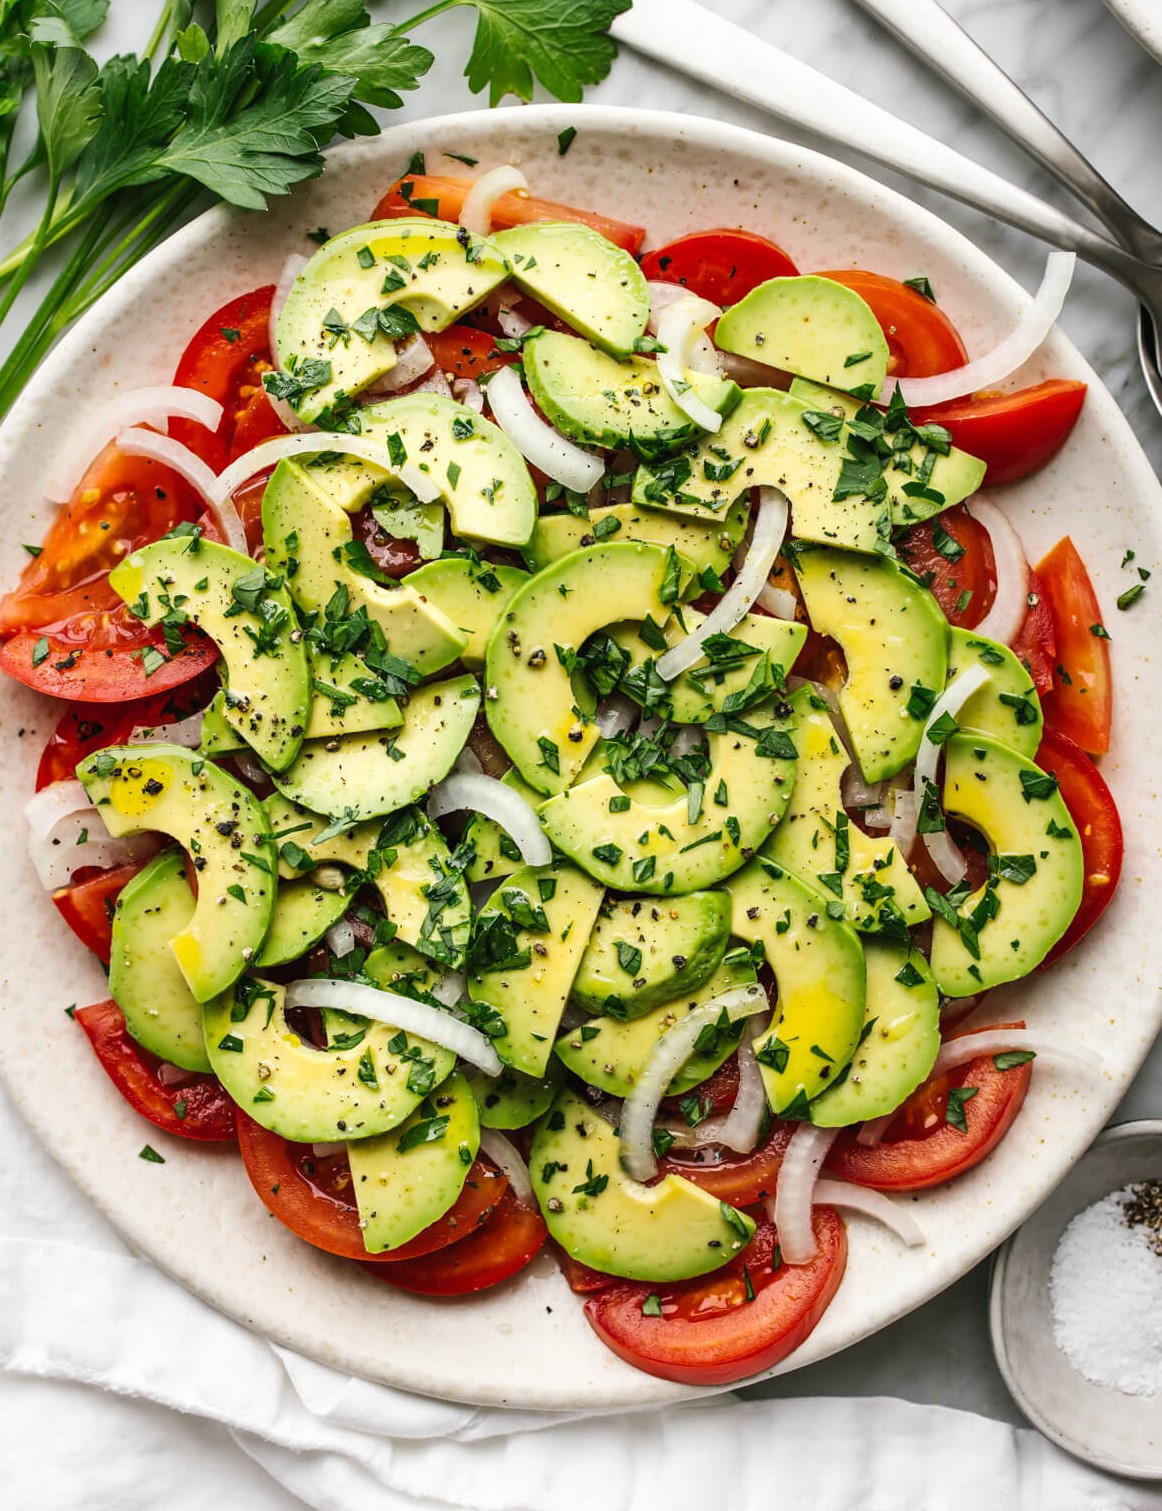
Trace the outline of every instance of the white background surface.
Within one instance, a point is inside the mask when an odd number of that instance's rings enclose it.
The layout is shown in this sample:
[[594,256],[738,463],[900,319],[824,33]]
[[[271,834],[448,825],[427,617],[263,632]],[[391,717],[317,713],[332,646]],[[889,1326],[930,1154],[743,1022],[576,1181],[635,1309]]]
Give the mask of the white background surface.
[[[1162,138],[1162,73],[1097,0],[949,0],[948,7],[1141,212],[1162,224],[1162,177],[1157,174],[1156,149]],[[228,1488],[234,1505],[284,1508],[298,1503],[269,1485],[218,1428],[175,1417],[161,1409],[111,1400],[85,1390],[4,1379],[0,1381],[0,1471],[36,1455],[48,1505],[117,1509],[100,1488],[103,1469],[116,1463],[118,1437],[129,1435],[157,1466],[157,1482],[137,1505],[160,1505],[196,1477],[200,1507]],[[1035,192],[1064,203],[1045,177],[845,0],[709,0],[715,9]],[[987,1266],[983,1266],[928,1306],[836,1359],[744,1393],[752,1397],[881,1394],[957,1406],[1015,1422],[1019,1419],[992,1362],[986,1327]],[[1062,324],[1116,395],[1156,467],[1162,467],[1162,422],[1149,403],[1133,351],[1134,301],[1101,274],[1081,268]],[[32,1235],[53,1227],[73,1241],[104,1237],[104,1222],[75,1194],[1,1101],[0,1127],[7,1135],[8,1171],[20,1171],[21,1201],[1,1204],[6,1230]],[[591,100],[705,114],[760,129],[784,130],[758,113],[627,54]],[[420,38],[442,55],[405,117],[475,107],[458,71],[468,46],[469,16],[455,13],[426,28]],[[965,231],[1031,288],[1037,281],[1044,251],[1028,239],[934,195],[906,190]],[[102,51],[139,46],[157,10],[151,0],[115,0]],[[1117,1118],[1162,1116],[1162,1050],[1156,1048]],[[43,1422],[38,1408],[52,1390],[53,1422]],[[0,1191],[13,1176],[0,1170]]]

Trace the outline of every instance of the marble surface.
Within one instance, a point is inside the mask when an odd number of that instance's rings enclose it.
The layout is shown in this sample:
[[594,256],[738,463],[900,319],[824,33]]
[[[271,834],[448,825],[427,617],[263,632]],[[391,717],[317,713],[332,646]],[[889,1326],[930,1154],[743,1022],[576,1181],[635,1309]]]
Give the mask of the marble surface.
[[[1162,133],[1162,73],[1099,0],[945,0],[949,9],[1144,215],[1162,224],[1162,182],[1154,158]],[[1009,178],[1067,208],[1073,208],[1050,180],[847,0],[710,0],[708,7],[765,38]],[[1001,1419],[1020,1420],[993,1363],[986,1328],[987,1266],[981,1266],[928,1306],[833,1360],[744,1393],[753,1396],[884,1394],[972,1409]],[[1062,323],[1116,396],[1157,471],[1162,469],[1162,421],[1147,397],[1134,346],[1135,302],[1130,295],[1099,272],[1081,267]],[[589,99],[707,115],[794,138],[788,127],[628,52]],[[878,170],[870,170],[962,229],[1029,287],[1036,286],[1045,249],[1020,233]],[[422,39],[444,57],[415,98],[391,119],[475,108],[456,61],[466,56],[468,17],[454,12],[425,28]],[[1157,1047],[1119,1111],[1117,1120],[1162,1114],[1162,1047]],[[116,0],[102,51],[136,46],[142,13],[156,9],[137,0]],[[214,1452],[214,1434],[202,1427],[201,1453]],[[29,1136],[13,1127],[9,1157],[22,1158],[11,1144]],[[855,155],[840,152],[857,167],[868,168]],[[26,1157],[43,1160],[38,1148]]]

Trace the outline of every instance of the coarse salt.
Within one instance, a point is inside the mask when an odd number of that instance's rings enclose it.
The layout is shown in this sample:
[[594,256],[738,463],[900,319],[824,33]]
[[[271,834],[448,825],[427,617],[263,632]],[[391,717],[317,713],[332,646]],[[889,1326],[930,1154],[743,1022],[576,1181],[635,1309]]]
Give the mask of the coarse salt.
[[1162,1208],[1162,1188],[1157,1181],[1116,1190],[1077,1215],[1064,1230],[1052,1261],[1050,1283],[1053,1329],[1057,1344],[1076,1369],[1094,1383],[1128,1395],[1147,1396],[1162,1392],[1162,1238],[1156,1220]]

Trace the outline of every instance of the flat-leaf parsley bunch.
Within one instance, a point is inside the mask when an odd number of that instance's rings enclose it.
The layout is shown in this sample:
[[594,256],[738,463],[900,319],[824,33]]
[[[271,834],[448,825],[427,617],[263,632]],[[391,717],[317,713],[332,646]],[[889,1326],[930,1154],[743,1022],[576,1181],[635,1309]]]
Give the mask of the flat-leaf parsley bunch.
[[[465,7],[476,13],[476,31],[465,71],[471,88],[496,103],[507,93],[528,101],[536,81],[561,100],[578,101],[585,86],[604,79],[616,52],[606,30],[632,0],[441,0],[407,19],[373,21],[363,0],[218,0],[211,16],[190,0],[165,0],[142,55],[121,55],[99,67],[84,45],[105,20],[110,0],[0,0],[0,221],[14,187],[31,175],[44,186],[43,211],[35,230],[0,262],[0,324],[7,319],[25,282],[51,248],[62,245],[63,262],[51,287],[0,369],[0,414],[4,414],[56,337],[210,193],[234,205],[256,209],[323,170],[320,149],[337,136],[375,135],[380,127],[368,107],[396,108],[435,62],[432,52],[409,39],[413,31],[443,12]],[[35,111],[35,142],[18,164],[12,162],[21,111]]]

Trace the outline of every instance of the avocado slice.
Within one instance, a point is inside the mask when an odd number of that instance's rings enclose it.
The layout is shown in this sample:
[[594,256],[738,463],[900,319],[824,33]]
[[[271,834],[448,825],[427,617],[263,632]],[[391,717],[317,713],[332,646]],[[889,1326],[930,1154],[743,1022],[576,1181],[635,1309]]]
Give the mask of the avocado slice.
[[254,963],[259,969],[282,965],[298,959],[316,944],[334,924],[344,917],[353,901],[346,891],[325,889],[308,878],[279,882],[272,922],[263,946]]
[[660,902],[651,896],[608,899],[599,913],[574,979],[571,998],[580,1009],[621,1019],[635,1019],[658,1005],[694,990],[715,971],[723,958],[730,932],[731,904],[726,892],[699,891]]
[[537,792],[560,793],[575,780],[598,737],[595,725],[577,714],[578,697],[566,665],[569,652],[580,652],[587,638],[617,618],[664,620],[679,594],[684,565],[675,553],[629,541],[604,543],[567,555],[539,572],[516,592],[487,644],[485,710],[490,727],[523,777]]
[[477,918],[468,979],[469,998],[503,1020],[504,1033],[489,1034],[500,1057],[522,1073],[537,1077],[545,1075],[557,1029],[601,902],[603,890],[574,867],[524,867],[500,886]]
[[885,336],[871,308],[858,294],[834,280],[812,275],[773,278],[755,288],[724,313],[716,325],[715,342],[719,348],[848,392],[859,387],[869,399],[878,396],[887,375],[889,351]]
[[718,1268],[744,1248],[754,1233],[754,1220],[679,1176],[669,1174],[650,1186],[631,1180],[621,1170],[619,1138],[611,1125],[572,1091],[566,1089],[534,1132],[529,1164],[535,1193],[551,1236],[572,1258],[601,1271],[631,1279],[662,1282],[690,1278]]
[[[700,986],[654,1008],[629,1022],[601,1015],[560,1034],[553,1050],[562,1063],[583,1081],[614,1097],[628,1096],[662,1034],[696,1008],[706,1004],[731,988],[753,984],[757,978],[747,952],[731,952]],[[667,1095],[683,1095],[708,1077],[737,1050],[738,1039],[733,1033],[713,1034],[701,1049],[697,1048],[667,1087]]]
[[[692,567],[699,580],[708,569],[717,579],[730,567],[735,550],[742,539],[751,513],[748,495],[737,500],[720,519],[704,520],[679,515],[665,509],[622,504],[590,509],[583,517],[566,512],[541,516],[523,553],[527,566],[535,572],[578,549],[608,539],[640,541],[666,549],[672,546]],[[713,587],[714,577],[700,583],[704,587]]]
[[810,885],[825,904],[840,899],[844,916],[856,929],[867,933],[890,932],[898,937],[902,929],[929,919],[932,913],[903,855],[887,836],[870,836],[849,820],[842,804],[841,779],[850,762],[824,702],[808,687],[801,687],[791,697],[800,758],[794,790],[782,820],[763,847],[763,855]]
[[77,775],[114,838],[154,830],[168,835],[190,853],[198,879],[198,902],[188,926],[173,937],[170,948],[195,999],[202,1003],[227,989],[261,947],[273,914],[277,858],[263,805],[237,780],[205,758],[181,747],[158,742],[101,750],[78,764]]
[[349,562],[353,540],[350,522],[342,507],[321,487],[311,471],[286,458],[276,466],[263,496],[263,530],[268,569],[283,575],[294,601],[308,613],[321,614],[330,609],[342,619],[363,609],[383,631],[389,650],[426,676],[450,664],[462,651],[468,639],[451,621],[404,582],[388,587],[360,574]]
[[[284,987],[261,977],[246,976],[203,1007],[203,1026],[211,1067],[232,1099],[261,1125],[289,1140],[302,1143],[329,1142],[373,1136],[397,1126],[454,1070],[455,1056],[449,1051],[386,1024],[331,1009],[320,1013],[327,1046],[320,1049],[303,1040],[286,1021]],[[364,967],[374,980],[373,955]]]
[[[730,632],[712,639],[712,657],[703,656],[668,687],[669,718],[680,724],[704,723],[727,705],[734,713],[785,689],[785,681],[807,637],[806,624],[748,613]],[[707,616],[688,606],[681,606],[662,627],[627,623],[613,627],[609,634],[630,657],[630,672],[641,673],[665,648],[675,646],[703,625]],[[637,681],[626,673],[622,690],[640,703],[648,692],[653,711],[658,711],[656,679],[643,675]]]
[[[479,813],[474,813],[465,827],[462,838],[464,843],[472,847],[475,855],[464,873],[470,883],[499,879],[512,874],[523,866],[523,858],[514,840],[494,821]],[[511,788],[535,809],[541,800],[541,795],[528,786],[513,768],[500,777],[502,784]]]
[[384,438],[392,453],[427,475],[443,497],[457,537],[519,547],[529,541],[537,516],[537,494],[523,455],[503,431],[476,412],[443,395],[428,391],[418,391],[363,408],[360,412],[361,433]]
[[946,743],[943,794],[944,813],[969,823],[985,835],[991,853],[989,881],[961,901],[953,894],[959,926],[953,927],[940,912],[935,919],[931,955],[932,970],[941,993],[953,997],[967,996],[1027,976],[1064,934],[1080,905],[1084,881],[1084,859],[1076,826],[1060,794],[1056,779],[1008,746],[987,735],[957,734]]
[[437,608],[469,638],[460,655],[461,664],[469,671],[483,670],[488,640],[516,591],[529,581],[529,574],[518,567],[488,562],[474,562],[465,557],[446,557],[426,563],[408,576],[407,585]]
[[1009,647],[956,626],[950,626],[948,679],[950,685],[960,673],[978,663],[985,666],[989,673],[989,680],[966,700],[956,715],[956,721],[962,731],[990,735],[1013,748],[1030,760],[1034,759],[1041,742],[1043,721],[1040,699],[1029,672]]
[[280,792],[290,800],[332,818],[354,821],[389,814],[412,803],[449,772],[466,741],[479,707],[480,690],[473,676],[467,675],[418,687],[411,692],[400,730],[344,735],[332,740],[305,742],[296,760],[284,771],[271,774]]
[[558,1060],[550,1058],[543,1076],[528,1076],[506,1065],[496,1078],[477,1070],[467,1072],[466,1077],[477,1100],[481,1127],[507,1130],[526,1127],[546,1112],[559,1092],[564,1076]]
[[[541,412],[559,431],[573,441],[617,451],[635,444],[663,450],[700,437],[704,433],[676,404],[662,386],[655,361],[635,356],[620,362],[586,341],[563,333],[548,331],[527,338],[522,347],[522,360],[529,391]],[[688,378],[696,396],[716,413],[725,414],[738,403],[742,392],[735,382],[717,376],[691,372]]]
[[791,504],[793,536],[802,541],[814,541],[874,554],[891,531],[887,502],[875,502],[860,494],[837,498],[845,451],[838,443],[821,441],[804,421],[811,407],[777,389],[749,388],[718,432],[660,462],[643,464],[635,475],[632,498],[635,504],[665,508],[703,520],[720,514],[750,487],[769,486],[782,490]]
[[[537,812],[552,843],[605,885],[626,892],[678,895],[715,885],[743,865],[767,838],[787,806],[796,776],[795,745],[783,705],[768,703],[720,731],[708,725],[708,771],[701,791],[671,775],[665,788],[656,782],[619,784],[610,770],[603,770],[543,803]],[[613,747],[601,746],[593,764],[612,762]]]
[[[883,471],[893,526],[903,528],[939,513],[973,495],[983,482],[987,464],[954,446],[942,455],[920,441],[916,441],[905,454],[907,469],[894,462]],[[797,377],[791,383],[789,393],[815,410],[854,420],[863,406],[863,402],[837,389]],[[912,493],[905,491],[911,485]]]
[[945,686],[948,662],[948,624],[932,594],[888,557],[861,557],[824,548],[800,551],[794,568],[813,627],[836,641],[846,660],[847,680],[837,696],[864,780],[872,783],[892,776],[915,758],[932,703]]
[[302,420],[313,422],[342,395],[356,395],[394,368],[397,358],[396,341],[409,339],[410,331],[442,331],[483,300],[509,276],[504,256],[486,239],[471,235],[460,226],[425,217],[383,221],[357,226],[327,241],[311,258],[290,290],[277,321],[275,340],[278,367],[298,378],[306,391],[291,400]]
[[400,1247],[447,1212],[461,1193],[479,1147],[480,1127],[475,1099],[464,1077],[456,1071],[400,1125],[385,1134],[348,1142],[347,1151],[364,1244],[369,1253],[376,1254]]
[[168,848],[157,855],[119,892],[113,917],[109,973],[109,992],[123,1012],[129,1033],[151,1053],[188,1071],[205,1072],[210,1068],[203,1037],[201,1007],[193,997],[171,949],[170,941],[188,927],[196,909],[196,898],[186,876],[184,853],[180,848]]
[[510,264],[512,281],[576,331],[614,357],[629,357],[645,330],[651,303],[647,280],[633,257],[592,228],[576,223],[536,222],[494,233],[491,243]]
[[271,769],[282,769],[293,760],[301,745],[311,703],[311,686],[306,654],[292,600],[280,580],[250,558],[226,546],[191,536],[162,539],[128,554],[110,573],[109,582],[139,620],[150,625],[163,621],[194,624],[219,646],[225,666],[224,719]]
[[733,933],[752,944],[761,941],[778,987],[776,1014],[770,1029],[754,1044],[771,1108],[777,1113],[807,1116],[806,1105],[838,1076],[857,1048],[866,1015],[866,963],[859,937],[846,921],[833,918],[812,888],[783,868],[760,859],[732,879]]
[[820,1127],[843,1127],[884,1115],[896,1109],[929,1076],[941,1045],[939,995],[928,963],[920,953],[898,943],[881,939],[864,940],[867,975],[866,1015],[859,1045],[842,1076],[810,1103],[810,1119]]

